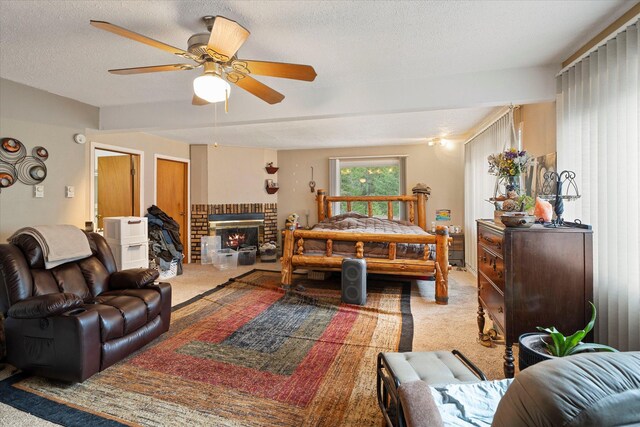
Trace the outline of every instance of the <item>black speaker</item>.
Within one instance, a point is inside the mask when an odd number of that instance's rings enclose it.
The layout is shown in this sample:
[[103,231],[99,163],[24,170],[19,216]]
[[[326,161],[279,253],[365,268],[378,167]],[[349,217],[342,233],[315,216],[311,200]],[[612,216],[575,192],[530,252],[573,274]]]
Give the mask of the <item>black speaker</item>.
[[363,259],[349,259],[345,258],[342,262],[341,291],[342,301],[349,304],[366,305],[366,261]]

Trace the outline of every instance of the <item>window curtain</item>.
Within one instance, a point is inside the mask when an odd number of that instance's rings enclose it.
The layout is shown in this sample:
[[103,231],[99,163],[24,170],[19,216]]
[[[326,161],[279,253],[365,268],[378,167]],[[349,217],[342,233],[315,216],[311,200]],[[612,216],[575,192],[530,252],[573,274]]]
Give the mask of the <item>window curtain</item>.
[[487,201],[494,194],[496,181],[496,177],[488,173],[488,156],[512,146],[512,109],[482,132],[467,142],[465,146],[464,191],[465,205],[465,262],[470,270],[477,274],[477,229],[475,220],[493,218],[495,207]]
[[638,171],[640,164],[640,65],[638,19],[634,23],[557,77],[557,108],[558,130],[557,138],[558,170],[573,170],[582,196],[578,201],[565,203],[565,218],[572,220],[576,218],[594,227],[594,297],[598,312],[595,330],[596,340],[622,350],[640,350],[640,243],[639,222],[640,176]]

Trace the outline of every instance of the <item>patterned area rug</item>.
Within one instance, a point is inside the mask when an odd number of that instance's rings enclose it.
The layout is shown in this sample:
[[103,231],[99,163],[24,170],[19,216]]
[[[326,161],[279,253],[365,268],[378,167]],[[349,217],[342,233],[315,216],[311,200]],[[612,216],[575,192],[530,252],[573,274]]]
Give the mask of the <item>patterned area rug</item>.
[[286,293],[280,288],[280,273],[254,270],[173,309],[171,330],[144,349],[83,383],[68,385],[20,374],[0,382],[0,401],[48,420],[65,425],[212,425],[220,426],[382,425],[381,414],[377,406],[375,378],[376,356],[379,351],[410,351],[413,334],[413,322],[410,307],[410,282],[385,279],[369,280],[366,307],[340,303],[340,281],[313,282],[295,275],[294,291]]

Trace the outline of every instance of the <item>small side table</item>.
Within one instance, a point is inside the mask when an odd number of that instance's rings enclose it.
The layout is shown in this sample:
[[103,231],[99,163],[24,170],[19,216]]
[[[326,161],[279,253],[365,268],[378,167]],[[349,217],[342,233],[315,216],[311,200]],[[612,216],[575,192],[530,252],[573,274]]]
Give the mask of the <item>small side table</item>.
[[451,233],[450,235],[453,239],[452,244],[449,249],[449,263],[453,266],[461,267],[465,268],[465,246],[464,233]]

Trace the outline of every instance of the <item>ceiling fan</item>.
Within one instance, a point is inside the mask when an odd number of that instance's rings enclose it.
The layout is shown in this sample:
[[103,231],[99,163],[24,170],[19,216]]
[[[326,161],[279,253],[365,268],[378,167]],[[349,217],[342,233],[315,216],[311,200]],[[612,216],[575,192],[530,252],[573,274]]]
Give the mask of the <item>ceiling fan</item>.
[[222,16],[206,16],[202,18],[210,33],[199,33],[189,37],[187,51],[169,45],[107,22],[91,20],[90,25],[150,46],[155,47],[194,62],[190,63],[172,64],[108,70],[113,74],[123,75],[170,71],[192,70],[200,67],[204,67],[204,74],[194,79],[194,88],[193,105],[204,105],[216,102],[227,101],[230,91],[229,81],[270,104],[275,104],[284,100],[284,95],[255,79],[250,75],[259,75],[307,81],[313,81],[317,74],[312,66],[297,64],[238,59],[236,53],[250,35],[249,31],[236,22]]

